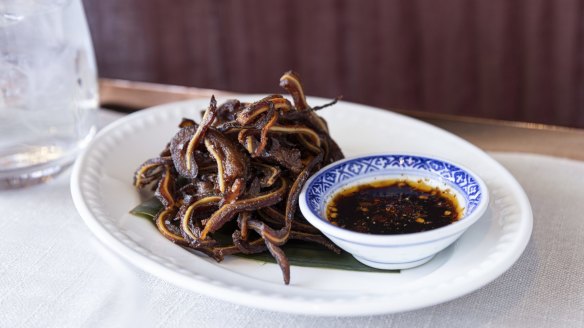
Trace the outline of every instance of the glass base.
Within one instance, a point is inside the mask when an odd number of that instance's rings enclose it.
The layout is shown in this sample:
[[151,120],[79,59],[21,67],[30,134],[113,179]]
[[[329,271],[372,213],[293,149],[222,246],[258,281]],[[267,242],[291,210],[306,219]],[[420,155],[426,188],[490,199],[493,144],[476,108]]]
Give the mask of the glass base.
[[44,144],[40,141],[33,145],[28,144],[24,147],[13,146],[5,149],[0,149],[0,190],[22,188],[46,182],[50,180],[72,165],[79,154],[93,138],[96,132],[96,128],[92,127],[87,135],[81,140],[76,142],[72,142],[68,139],[63,140],[49,139]]
[[14,189],[26,187],[46,182],[51,180],[66,169],[72,164],[72,160],[67,161],[59,161],[58,163],[52,162],[37,166],[28,168],[22,170],[7,172],[0,172],[0,190]]

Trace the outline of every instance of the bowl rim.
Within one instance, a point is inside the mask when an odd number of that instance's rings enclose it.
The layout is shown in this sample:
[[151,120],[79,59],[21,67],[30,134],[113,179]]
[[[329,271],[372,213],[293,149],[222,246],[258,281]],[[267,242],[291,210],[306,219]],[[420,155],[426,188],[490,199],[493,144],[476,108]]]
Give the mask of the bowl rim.
[[[450,160],[437,156],[418,153],[407,153],[403,152],[391,153],[375,153],[352,156],[329,164],[310,176],[304,185],[299,196],[299,205],[301,212],[308,222],[325,234],[330,236],[353,244],[370,245],[397,246],[423,244],[431,242],[451,236],[464,231],[481,218],[487,209],[489,202],[489,191],[485,183],[476,173],[464,166]],[[317,178],[334,166],[353,160],[370,157],[379,157],[382,156],[405,156],[420,157],[440,161],[455,166],[464,171],[476,181],[482,195],[481,199],[473,212],[469,215],[460,220],[448,225],[438,228],[426,231],[413,233],[394,235],[380,235],[357,232],[335,226],[325,219],[315,215],[309,207],[307,201],[307,190],[309,185]]]

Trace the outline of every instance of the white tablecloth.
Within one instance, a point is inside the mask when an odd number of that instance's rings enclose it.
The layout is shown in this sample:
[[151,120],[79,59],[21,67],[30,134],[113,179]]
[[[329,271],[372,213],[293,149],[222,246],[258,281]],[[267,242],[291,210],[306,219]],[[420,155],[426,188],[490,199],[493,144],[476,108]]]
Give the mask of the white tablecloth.
[[[521,258],[509,271],[489,285],[469,295],[447,303],[421,310],[392,315],[352,318],[326,318],[282,314],[235,305],[181,289],[126,264],[97,241],[84,224],[74,208],[69,191],[69,171],[50,183],[26,189],[0,192],[0,327],[180,327],[184,326],[217,327],[450,327],[584,327],[584,162],[526,154],[494,153],[494,157],[510,170],[528,193],[534,212],[534,228],[531,240]],[[117,116],[103,113],[102,120],[109,121]]]

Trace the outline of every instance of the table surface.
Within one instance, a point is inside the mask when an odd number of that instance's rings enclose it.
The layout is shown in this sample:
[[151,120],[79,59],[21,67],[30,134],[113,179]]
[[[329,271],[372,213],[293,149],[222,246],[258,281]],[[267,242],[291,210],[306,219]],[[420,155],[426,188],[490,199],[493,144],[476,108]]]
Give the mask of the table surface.
[[[25,189],[0,192],[0,206],[5,216],[0,225],[0,327],[123,327],[136,326],[151,327],[196,325],[207,327],[253,326],[350,327],[583,327],[584,323],[584,255],[581,248],[584,231],[584,204],[581,200],[581,191],[584,181],[584,131],[574,129],[406,112],[457,134],[487,150],[514,175],[527,192],[534,214],[534,228],[532,238],[524,253],[514,266],[494,282],[477,291],[453,301],[421,310],[391,315],[349,318],[328,318],[281,314],[239,306],[181,289],[128,265],[100,244],[83,223],[72,203],[69,190],[68,172],[47,184]],[[122,81],[102,80],[102,103],[108,107],[136,109],[171,101],[210,96],[221,91],[157,85]],[[101,110],[101,126],[123,115]]]

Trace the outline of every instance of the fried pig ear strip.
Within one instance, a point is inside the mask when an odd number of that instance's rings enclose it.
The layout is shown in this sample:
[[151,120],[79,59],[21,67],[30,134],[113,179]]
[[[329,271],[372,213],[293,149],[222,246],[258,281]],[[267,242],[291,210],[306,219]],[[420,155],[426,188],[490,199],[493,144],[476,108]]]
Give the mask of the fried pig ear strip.
[[278,230],[274,230],[262,222],[258,232],[265,240],[279,246],[284,244],[288,240],[297,207],[298,199],[302,187],[307,180],[314,168],[322,161],[323,155],[321,153],[312,158],[298,176],[292,185],[288,193],[288,196],[286,204],[286,210],[284,227]]
[[208,128],[214,121],[217,113],[217,105],[216,100],[213,95],[211,98],[210,104],[205,113],[202,120],[195,133],[189,142],[187,148],[185,156],[186,158],[186,167],[187,171],[190,171],[194,161],[194,151],[199,144],[201,139],[204,138],[206,132]]
[[[309,138],[313,144],[317,147],[321,147],[321,140],[318,134],[312,129],[302,125],[285,126],[279,125],[269,125],[267,131],[275,133],[286,134],[292,134],[305,136]],[[248,137],[247,135],[258,131],[250,130],[241,130],[240,135],[245,132],[244,136]],[[243,139],[239,138],[241,143],[246,146]]]
[[174,187],[176,182],[176,178],[173,173],[169,164],[164,166],[164,171],[161,178],[158,183],[155,193],[155,197],[161,202],[165,209],[169,208],[174,207],[175,203],[174,194]]
[[[260,142],[256,149],[251,153],[252,157],[258,157],[264,149],[267,143],[268,138],[267,134],[271,127],[277,122],[279,115],[275,108],[273,103],[270,102],[268,111],[263,118],[259,119],[256,125],[256,129],[260,131]],[[245,141],[250,137],[246,137],[252,130],[241,130],[238,136],[238,140],[240,143],[245,145]]]
[[268,111],[259,119],[255,123],[251,125],[239,125],[235,128],[239,129],[238,138],[239,143],[244,144],[245,141],[248,135],[261,130],[268,122],[275,111],[273,105],[270,105]]
[[234,243],[234,247],[235,245],[241,253],[246,254],[254,254],[262,252],[266,250],[265,244],[261,238],[259,239],[263,242],[259,243],[249,242],[244,239],[240,231],[236,230],[232,235],[232,239]]
[[280,86],[287,90],[291,94],[293,98],[295,107],[299,111],[305,111],[310,109],[310,106],[307,104],[303,88],[300,79],[299,75],[293,71],[287,71],[280,79]]
[[[238,221],[238,226],[240,227],[240,231],[238,234],[239,237],[244,240],[247,240],[248,234],[248,222],[251,217],[251,212],[242,212],[239,214]],[[235,244],[235,239],[233,239],[233,240]]]
[[[307,140],[306,139],[304,136],[305,135],[298,135],[298,139],[302,144],[305,147],[309,150],[314,154],[317,154],[322,151],[321,150],[319,147],[315,146]],[[326,149],[325,150],[326,152]]]
[[228,121],[219,124],[213,127],[218,131],[224,133],[232,133],[239,132],[242,130],[247,129],[251,129],[255,128],[254,126],[250,125],[243,126],[238,123],[239,122],[233,121]]
[[276,204],[282,200],[287,190],[287,184],[285,178],[280,178],[280,185],[273,190],[248,199],[241,199],[234,202],[225,204],[220,208],[214,212],[205,225],[200,238],[204,241],[208,234],[214,232],[222,227],[225,223],[229,221],[238,213],[245,211],[254,211],[267,206],[271,206]]
[[315,111],[323,109],[327,107],[333,106],[334,105],[340,100],[344,97],[342,96],[338,96],[331,101],[331,102],[323,104],[323,105],[313,107],[312,110]]
[[[171,222],[175,219],[175,215],[177,215],[177,211],[176,206],[162,211],[157,216],[155,222],[158,229],[163,236],[171,241],[184,247],[202,252],[208,256],[211,257],[217,261],[221,261],[224,257],[221,253],[214,250],[214,242],[210,241],[206,243],[196,243],[189,241],[183,236],[181,234],[183,229]],[[181,215],[180,210],[178,215]]]
[[184,118],[183,118],[179,124],[179,128],[185,128],[190,126],[194,126],[196,127],[198,126],[196,122],[190,119]]
[[221,247],[214,247],[214,252],[218,255],[216,256],[222,257],[235,254],[242,253],[240,247],[244,247],[249,254],[260,253],[266,250],[265,242],[261,237],[253,241],[249,242],[246,241],[244,246],[240,245],[225,246]]
[[[282,120],[284,125],[289,124],[292,122],[296,122],[306,126],[311,129],[318,132],[318,136],[319,136],[321,140],[322,146],[325,152],[324,160],[324,164],[328,164],[340,159],[344,158],[344,156],[338,145],[336,143],[331,137],[328,132],[322,132],[318,124],[314,124],[313,120],[311,121],[305,112],[297,112],[291,111],[286,113]],[[323,123],[325,126],[327,125]]]
[[140,189],[144,187],[154,181],[160,179],[163,173],[164,166],[173,162],[169,157],[159,157],[145,161],[136,171],[134,175],[134,186]]
[[277,180],[281,173],[281,169],[278,167],[265,164],[258,162],[252,162],[252,166],[260,171],[262,175],[259,181],[261,188],[271,187]]
[[[291,135],[295,135],[303,140],[303,145],[315,154],[322,152],[320,148],[323,145],[318,134],[308,127],[295,125],[296,126],[287,126],[275,125],[268,128],[268,131],[276,134]],[[272,146],[263,153],[263,148],[259,148],[266,145],[268,137],[266,132],[261,136],[266,139],[265,143],[258,143],[250,134],[258,131],[249,130],[240,132],[239,134],[246,133],[247,136],[242,144],[250,154],[264,158],[271,155],[275,155],[273,151],[274,150],[278,151],[278,146],[274,144],[274,140],[272,137]],[[297,173],[300,169],[295,165],[291,166],[281,162],[279,164],[284,166]],[[305,136],[311,140],[310,142],[305,139]]]
[[268,111],[271,104],[278,111],[285,112],[289,111],[292,107],[289,101],[281,95],[271,95],[251,104],[247,105],[243,110],[237,113],[236,120],[242,127],[249,124],[256,119],[259,115]]
[[173,226],[171,222],[175,217],[177,213],[177,207],[173,207],[161,211],[156,217],[155,222],[156,226],[162,235],[173,242],[185,246],[189,244],[180,234],[180,230]]
[[[195,179],[199,172],[199,165],[206,165],[206,154],[199,150],[197,150],[197,146],[200,142],[200,138],[206,137],[206,131],[209,127],[211,119],[214,115],[214,107],[210,106],[208,110],[209,113],[204,121],[208,121],[206,125],[200,125],[189,119],[183,119],[179,126],[181,128],[170,141],[170,150],[172,161],[178,173],[183,177],[191,179]],[[194,145],[190,148],[189,150],[189,145]],[[196,137],[198,132],[200,136]],[[186,164],[190,161],[189,165]]]
[[289,286],[290,280],[290,266],[289,262],[282,249],[277,246],[268,240],[264,240],[268,250],[271,254],[276,260],[278,264],[281,269],[283,276],[284,283]]
[[[303,167],[301,160],[301,152],[299,149],[285,145],[285,139],[281,143],[277,136],[270,136],[270,143],[268,148],[261,154],[260,159],[270,163],[275,163],[284,168],[292,172],[295,177],[298,174],[302,171]],[[256,142],[252,142],[251,147],[253,148]]]
[[[177,171],[181,176],[192,179],[196,178],[198,174],[198,167],[196,161],[192,161],[190,168],[187,168],[186,162],[187,154],[187,146],[198,127],[198,125],[192,121],[183,119],[180,125],[182,127],[171,140],[170,150],[173,163]],[[194,154],[190,155],[194,157]]]
[[289,71],[280,78],[280,86],[287,90],[292,96],[294,100],[295,108],[300,112],[307,112],[309,121],[318,128],[319,132],[324,133],[328,133],[328,128],[324,120],[316,115],[307,103],[305,97],[304,91],[301,83],[298,74],[292,71]]
[[227,100],[227,101],[218,107],[217,111],[216,122],[221,123],[230,122],[235,120],[236,114],[240,109],[242,104],[236,99]]
[[313,130],[307,127],[303,126],[286,126],[276,125],[269,128],[270,132],[286,134],[299,134],[307,137],[311,139],[311,141],[315,146],[320,148],[321,144],[321,140],[317,133]]
[[209,244],[207,243],[201,243],[201,236],[200,227],[192,228],[197,225],[192,223],[192,218],[196,211],[210,206],[217,206],[222,198],[218,196],[208,196],[196,201],[189,205],[184,205],[185,207],[184,213],[180,213],[180,227],[185,239],[189,241],[189,244],[193,247],[201,246],[203,244]]
[[[240,230],[239,236],[243,239],[247,241],[248,233],[248,226],[247,222],[252,218],[252,212],[247,211],[245,212],[240,212],[238,216],[237,223]],[[254,197],[259,194],[262,187],[260,181],[256,176],[250,184],[246,192],[247,197]],[[234,244],[237,241],[234,239]],[[235,236],[237,235],[232,235]]]
[[217,164],[218,174],[218,181],[219,187],[224,196],[223,203],[230,203],[236,200],[245,190],[245,182],[248,172],[248,158],[238,149],[237,145],[223,135],[223,134],[211,128],[207,132],[204,142],[206,148],[215,160]]

